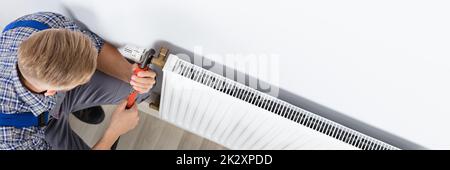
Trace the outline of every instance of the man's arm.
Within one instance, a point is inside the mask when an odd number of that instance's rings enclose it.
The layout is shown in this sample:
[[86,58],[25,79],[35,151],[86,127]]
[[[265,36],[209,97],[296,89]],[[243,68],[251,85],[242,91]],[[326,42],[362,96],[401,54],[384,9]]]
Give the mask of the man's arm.
[[129,63],[120,53],[117,49],[109,43],[105,42],[102,47],[97,59],[97,69],[109,75],[126,82],[130,82],[132,74],[133,74],[132,69],[132,64]]
[[118,138],[119,136],[117,134],[113,133],[110,131],[106,131],[102,138],[96,143],[92,149],[95,150],[111,150],[111,148],[115,142]]
[[111,120],[109,125],[102,138],[96,143],[92,149],[97,150],[110,150],[112,146],[119,137],[120,136],[135,128],[138,123],[139,119],[139,115],[138,112],[137,107],[135,104],[132,108],[128,109],[125,109],[126,105],[126,100],[120,103],[112,114]]

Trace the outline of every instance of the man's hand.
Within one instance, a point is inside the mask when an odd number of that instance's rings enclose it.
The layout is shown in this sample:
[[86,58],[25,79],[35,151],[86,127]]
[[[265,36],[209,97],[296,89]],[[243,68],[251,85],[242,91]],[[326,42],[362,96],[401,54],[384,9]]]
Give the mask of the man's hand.
[[120,103],[112,114],[110,124],[102,138],[101,138],[93,148],[94,149],[107,150],[111,149],[111,147],[118,138],[122,135],[135,128],[137,125],[139,121],[139,116],[138,112],[137,107],[136,105],[129,109],[125,109],[127,101],[125,100]]
[[[142,93],[146,93],[150,91],[150,90],[153,86],[155,84],[155,80],[156,74],[154,71],[150,70],[146,71],[142,71],[138,72],[137,77],[136,75],[132,75],[130,83],[133,87],[133,89],[137,91],[142,94]],[[132,68],[133,70],[139,67],[137,64],[134,64]]]
[[132,76],[134,69],[137,68],[137,64],[132,65],[123,57],[117,49],[109,43],[105,42],[101,49],[101,50],[97,59],[97,69],[111,76],[131,84],[135,90],[141,93],[148,93],[155,83],[155,79],[156,73],[150,70],[148,71],[142,71],[138,73],[138,76]]
[[135,128],[135,127],[138,123],[139,119],[139,115],[138,113],[137,106],[135,105],[129,109],[125,109],[127,102],[126,100],[120,103],[112,114],[110,124],[107,130],[112,132],[119,136],[122,135]]

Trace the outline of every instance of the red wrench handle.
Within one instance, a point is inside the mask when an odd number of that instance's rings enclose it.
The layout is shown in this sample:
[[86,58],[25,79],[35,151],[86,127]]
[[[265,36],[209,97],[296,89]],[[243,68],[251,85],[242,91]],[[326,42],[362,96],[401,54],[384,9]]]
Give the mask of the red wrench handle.
[[[138,95],[138,91],[137,91],[133,89],[133,90],[128,97],[127,102],[126,109],[128,109],[132,107],[135,103],[137,95]],[[144,67],[144,68],[139,67],[135,69],[134,68],[133,75],[137,76],[137,74],[141,71],[147,71],[148,69],[148,67]]]

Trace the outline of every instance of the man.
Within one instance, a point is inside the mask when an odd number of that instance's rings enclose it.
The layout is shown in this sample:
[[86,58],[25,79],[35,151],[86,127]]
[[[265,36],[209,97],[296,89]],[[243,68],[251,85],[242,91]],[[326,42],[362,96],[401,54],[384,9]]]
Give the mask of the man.
[[[91,149],[79,136],[72,131],[68,122],[68,114],[84,109],[105,104],[119,104],[113,113],[110,124],[104,135],[92,149],[110,149],[119,136],[134,128],[139,120],[136,106],[130,109],[125,109],[125,99],[132,89],[139,91],[138,103],[146,98],[155,81],[156,74],[152,71],[140,71],[137,76],[132,75],[132,71],[136,66],[126,61],[114,47],[89,30],[83,30],[71,20],[59,14],[48,12],[38,12],[20,18],[5,27],[0,38],[0,149]],[[50,118],[47,123],[48,114]]]

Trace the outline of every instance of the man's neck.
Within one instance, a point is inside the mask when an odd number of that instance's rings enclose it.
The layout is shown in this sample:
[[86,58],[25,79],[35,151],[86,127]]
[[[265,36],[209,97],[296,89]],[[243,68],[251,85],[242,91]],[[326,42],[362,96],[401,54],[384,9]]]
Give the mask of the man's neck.
[[18,68],[19,67],[16,67],[17,69],[18,74],[19,78],[19,79],[21,83],[26,89],[35,94],[43,94],[47,91],[40,91],[40,92],[32,85],[25,79]]

